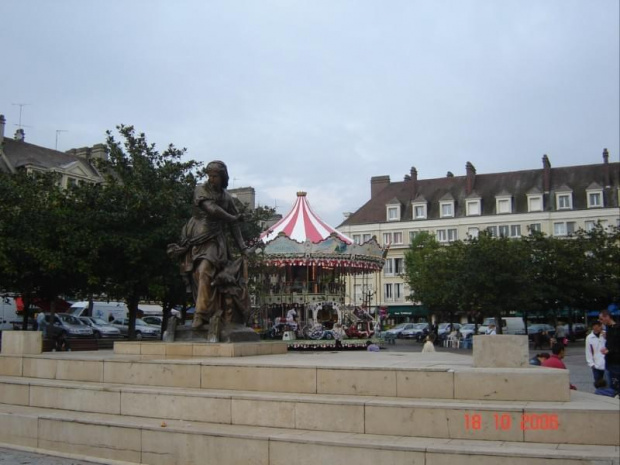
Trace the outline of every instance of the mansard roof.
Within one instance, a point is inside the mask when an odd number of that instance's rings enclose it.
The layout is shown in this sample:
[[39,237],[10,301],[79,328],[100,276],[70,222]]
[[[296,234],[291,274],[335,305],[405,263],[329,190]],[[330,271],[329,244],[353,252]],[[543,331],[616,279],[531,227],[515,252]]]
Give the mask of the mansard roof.
[[[594,182],[602,186],[606,185],[606,176],[609,176],[611,188],[605,190],[605,206],[618,207],[618,191],[620,172],[620,162],[550,168],[550,183],[548,192],[545,192],[544,179],[544,169],[538,169],[487,174],[476,173],[473,189],[482,200],[482,216],[495,214],[495,196],[508,191],[514,198],[513,213],[527,213],[527,194],[541,193],[549,199],[554,199],[556,192],[561,192],[562,187],[570,186],[569,191],[573,191],[573,209],[587,209],[586,189]],[[464,217],[466,212],[465,200],[470,195],[467,191],[467,175],[429,179],[407,180],[389,183],[343,222],[340,226],[380,223],[386,223],[385,205],[394,198],[398,198],[405,207],[400,221],[412,221],[412,201],[419,202],[422,197],[428,201],[427,219],[440,219],[439,202],[451,196],[455,201],[455,217]],[[545,210],[550,211],[555,210],[555,201],[545,201]]]

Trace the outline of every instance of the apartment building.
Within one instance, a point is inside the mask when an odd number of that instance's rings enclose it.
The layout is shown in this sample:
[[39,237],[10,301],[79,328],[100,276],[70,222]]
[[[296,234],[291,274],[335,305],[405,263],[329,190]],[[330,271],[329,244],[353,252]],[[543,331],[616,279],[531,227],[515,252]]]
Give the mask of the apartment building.
[[[378,176],[371,178],[371,198],[337,228],[358,243],[363,243],[375,236],[380,244],[389,247],[385,268],[365,284],[373,286],[374,305],[385,306],[396,320],[426,315],[426,311],[406,300],[411,292],[401,275],[404,271],[404,257],[412,238],[424,230],[434,234],[440,242],[447,243],[476,236],[482,231],[488,231],[493,235],[517,238],[538,230],[550,236],[566,237],[581,228],[587,230],[600,223],[604,226],[619,225],[620,219],[620,162],[610,163],[608,149],[604,149],[601,164],[552,168],[549,157],[544,154],[541,169],[485,174],[478,174],[473,164],[467,161],[464,176],[456,176],[449,171],[445,177],[433,179],[418,179],[417,169],[412,168],[402,181],[392,182],[389,176]],[[361,299],[366,290],[354,282],[349,282],[349,289],[353,289],[351,300]]]
[[20,170],[24,170],[30,173],[39,172],[54,172],[60,175],[60,186],[67,187],[84,182],[97,183],[103,182],[103,178],[93,163],[94,159],[103,159],[107,157],[106,149],[104,144],[97,144],[92,147],[86,147],[62,152],[26,142],[24,129],[19,128],[13,138],[5,137],[6,120],[4,116],[0,114],[0,172],[15,173]]

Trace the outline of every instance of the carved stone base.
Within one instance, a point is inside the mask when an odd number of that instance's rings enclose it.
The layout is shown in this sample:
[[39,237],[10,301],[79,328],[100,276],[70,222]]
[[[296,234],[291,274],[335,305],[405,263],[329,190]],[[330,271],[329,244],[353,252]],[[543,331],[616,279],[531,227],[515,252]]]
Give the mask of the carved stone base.
[[[165,342],[218,342],[216,341],[210,341],[208,327],[203,327],[196,329],[186,326],[177,326],[174,331],[166,331]],[[258,334],[249,327],[239,324],[225,324],[221,330],[221,343],[254,342],[259,342],[260,338]],[[173,333],[175,338],[170,338]]]

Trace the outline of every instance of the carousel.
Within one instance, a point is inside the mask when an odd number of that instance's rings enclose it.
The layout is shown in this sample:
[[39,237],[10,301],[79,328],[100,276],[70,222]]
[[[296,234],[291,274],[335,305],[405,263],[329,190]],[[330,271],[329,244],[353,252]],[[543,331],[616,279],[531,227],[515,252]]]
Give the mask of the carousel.
[[360,329],[364,330],[373,325],[362,323],[373,318],[354,304],[345,306],[345,302],[356,302],[345,284],[347,276],[359,277],[360,282],[383,268],[386,252],[374,238],[363,244],[355,244],[351,239],[328,225],[316,215],[310,206],[305,192],[298,192],[296,201],[288,214],[262,234],[265,272],[259,287],[259,296],[263,318],[273,338],[290,329],[298,336],[329,339],[335,336],[334,331],[348,329],[360,322]]

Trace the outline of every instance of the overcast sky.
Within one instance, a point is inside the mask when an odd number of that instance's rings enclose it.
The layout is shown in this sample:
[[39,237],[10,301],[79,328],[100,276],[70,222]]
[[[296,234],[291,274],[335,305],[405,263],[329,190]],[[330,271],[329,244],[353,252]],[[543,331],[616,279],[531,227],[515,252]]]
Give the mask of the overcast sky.
[[232,187],[254,186],[260,204],[276,205],[283,215],[292,207],[297,190],[306,190],[313,209],[334,227],[343,222],[342,212],[355,211],[370,198],[370,177],[384,174],[399,182],[415,165],[421,179],[464,174],[467,160],[481,173],[540,168],[542,154],[549,154],[552,166],[600,163],[605,146],[615,162],[620,151],[619,0],[175,0],[92,0],[0,0],[0,114],[6,115],[8,136],[16,131],[22,103],[22,121],[28,142],[52,148],[63,150],[104,142],[105,131],[121,123],[134,125],[162,150],[169,143],[188,148],[188,157],[206,162],[219,158],[228,164]]

